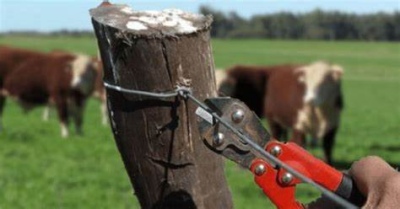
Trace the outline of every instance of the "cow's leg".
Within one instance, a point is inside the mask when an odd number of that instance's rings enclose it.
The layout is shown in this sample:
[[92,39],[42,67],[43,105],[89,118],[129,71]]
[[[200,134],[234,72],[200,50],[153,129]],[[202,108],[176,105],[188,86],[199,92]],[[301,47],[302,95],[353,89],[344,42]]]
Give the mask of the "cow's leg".
[[0,133],[2,130],[2,115],[6,99],[6,97],[0,95]]
[[107,126],[108,122],[109,118],[108,120],[107,105],[105,100],[103,101],[101,101],[101,107],[100,107],[102,119],[102,124],[105,126]]
[[337,132],[337,128],[335,127],[326,133],[323,138],[323,146],[325,158],[325,160],[328,164],[332,165],[332,156],[333,146],[335,141],[335,137]]
[[276,139],[277,139],[281,141],[286,141],[287,139],[287,133],[286,129],[277,123],[273,122],[272,120],[268,120],[268,121],[272,136]]
[[293,130],[292,137],[290,141],[291,141],[303,147],[305,147],[305,134],[301,131],[297,130]]
[[43,121],[47,121],[45,122],[49,121],[51,109],[54,107],[55,103],[55,101],[54,101],[50,98],[46,107],[45,105],[45,108],[44,108],[42,117]]
[[76,94],[72,100],[71,105],[70,103],[71,115],[75,126],[76,132],[78,135],[82,135],[83,134],[82,129],[83,119],[83,115],[85,103],[85,97],[79,94]]
[[82,130],[83,118],[83,106],[76,106],[74,112],[72,114],[73,119],[75,126],[76,132],[78,135],[82,135],[83,134]]
[[42,117],[43,121],[47,122],[48,120],[49,122],[50,109],[50,105],[46,105],[48,106],[44,106],[46,107],[44,108]]
[[319,138],[318,138],[316,133],[311,133],[311,142],[310,140],[309,144],[311,148],[316,148],[318,144]]
[[61,134],[62,138],[67,138],[69,135],[68,127],[68,123],[65,121],[61,121],[60,124],[61,130]]
[[69,133],[68,128],[68,113],[67,102],[65,98],[56,98],[55,101],[57,111],[60,123],[61,131],[61,136],[64,138],[68,137]]

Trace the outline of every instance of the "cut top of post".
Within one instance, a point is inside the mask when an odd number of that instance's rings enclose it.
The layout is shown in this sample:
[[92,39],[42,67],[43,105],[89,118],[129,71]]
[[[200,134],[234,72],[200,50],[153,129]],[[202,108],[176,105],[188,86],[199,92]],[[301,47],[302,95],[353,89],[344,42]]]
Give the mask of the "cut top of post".
[[135,11],[127,5],[112,5],[105,7],[98,7],[90,10],[90,14],[94,20],[102,24],[119,29],[119,30],[128,32],[135,35],[149,37],[161,37],[195,33],[204,30],[209,29],[212,21],[211,16],[207,16],[185,12],[177,9],[168,9],[161,11]]

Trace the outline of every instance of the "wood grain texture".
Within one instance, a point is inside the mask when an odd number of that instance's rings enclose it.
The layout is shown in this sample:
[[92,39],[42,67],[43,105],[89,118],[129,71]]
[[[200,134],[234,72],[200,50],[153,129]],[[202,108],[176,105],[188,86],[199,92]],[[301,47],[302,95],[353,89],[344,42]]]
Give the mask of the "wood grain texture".
[[[112,90],[107,90],[108,109],[115,140],[142,208],[209,209],[233,208],[230,192],[225,179],[222,158],[206,148],[200,138],[197,126],[195,111],[197,105],[179,98],[172,98],[165,101],[117,92]],[[215,91],[214,64],[210,42],[209,27],[190,34],[172,34],[161,36],[137,36],[131,31],[125,31],[97,22],[94,17],[92,22],[95,30],[104,67],[104,80],[126,88],[154,92],[172,91],[178,85],[191,87],[195,96],[202,100],[208,97],[216,96]]]

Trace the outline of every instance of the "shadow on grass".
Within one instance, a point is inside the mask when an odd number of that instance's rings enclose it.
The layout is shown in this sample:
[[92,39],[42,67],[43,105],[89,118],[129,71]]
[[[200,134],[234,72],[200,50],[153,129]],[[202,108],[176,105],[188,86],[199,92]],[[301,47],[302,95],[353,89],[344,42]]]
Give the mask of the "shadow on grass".
[[[350,168],[354,161],[343,161],[337,160],[339,161],[334,161],[333,163],[333,167],[337,169],[338,170],[346,170],[350,169]],[[392,167],[396,168],[400,167],[400,163],[399,162],[387,161]]]
[[333,165],[333,167],[339,170],[348,170],[351,166],[353,162],[354,161],[340,161],[334,160]]
[[1,133],[6,137],[3,139],[10,140],[11,140],[15,142],[28,142],[32,141],[36,139],[36,136],[28,132],[20,131],[9,131],[11,132],[4,131],[4,133]]
[[400,145],[388,145],[376,144],[372,144],[369,148],[370,150],[379,151],[397,152],[399,152],[400,150]]

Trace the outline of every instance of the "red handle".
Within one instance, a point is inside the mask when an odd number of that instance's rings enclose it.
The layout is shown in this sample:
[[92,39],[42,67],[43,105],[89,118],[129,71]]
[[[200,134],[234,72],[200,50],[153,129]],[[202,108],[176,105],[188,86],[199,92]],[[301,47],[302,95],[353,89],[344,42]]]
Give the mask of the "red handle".
[[[276,170],[267,163],[260,159],[256,159],[258,160],[253,161],[251,168],[250,168],[253,173],[255,177],[255,181],[262,189],[264,193],[278,209],[304,209],[303,205],[295,200],[295,185],[287,185],[287,186],[280,184],[277,180],[278,174],[277,170]],[[264,171],[260,172],[260,167],[263,167]]]
[[[336,191],[342,181],[343,175],[342,173],[319,159],[316,158],[301,147],[294,143],[283,143],[276,141],[272,141],[266,145],[266,151],[270,152],[277,147],[280,147],[280,153],[276,157],[282,161],[295,169],[315,182],[318,183],[331,191]],[[281,173],[286,171],[280,170]]]
[[[283,143],[276,141],[272,141],[267,144],[265,149],[274,155],[287,165],[331,191],[335,192],[339,187],[342,181],[344,175],[340,172],[321,161],[310,154],[305,150],[294,143]],[[297,209],[304,208],[301,203],[297,202],[295,198],[295,186],[302,182],[283,169],[278,168],[274,168],[262,159],[257,159],[252,162],[251,170],[255,176],[256,183],[262,188],[264,192],[275,205],[280,209]]]

